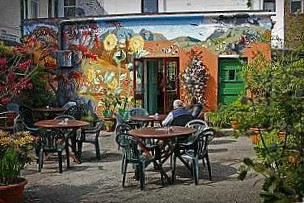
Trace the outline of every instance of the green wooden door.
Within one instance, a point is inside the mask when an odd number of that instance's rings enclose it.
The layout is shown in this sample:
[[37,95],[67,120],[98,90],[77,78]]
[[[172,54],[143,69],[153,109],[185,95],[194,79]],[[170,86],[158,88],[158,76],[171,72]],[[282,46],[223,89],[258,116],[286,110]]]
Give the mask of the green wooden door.
[[244,89],[244,85],[243,80],[241,76],[241,60],[239,59],[220,59],[219,62],[219,100],[220,104],[229,104],[233,102],[237,99]]

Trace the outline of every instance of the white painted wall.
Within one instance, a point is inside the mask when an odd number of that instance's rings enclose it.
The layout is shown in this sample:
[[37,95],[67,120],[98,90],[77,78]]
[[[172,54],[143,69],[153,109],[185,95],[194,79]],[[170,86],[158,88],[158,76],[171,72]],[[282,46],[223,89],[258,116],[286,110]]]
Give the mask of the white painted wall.
[[104,8],[107,14],[119,14],[136,13],[141,13],[141,0],[103,0],[104,6]]
[[247,10],[251,9],[247,7],[247,0],[159,0],[160,12],[176,12],[197,11],[222,11],[241,10]]
[[0,39],[11,37],[14,39],[19,40],[20,34],[20,24],[21,20],[20,13],[20,2],[16,0],[10,0],[12,1],[6,0],[0,0],[0,12],[1,10],[0,17]]
[[276,0],[276,15],[272,17],[273,22],[275,23],[272,32],[272,39],[273,37],[272,43],[272,47],[275,48],[284,48],[284,0]]

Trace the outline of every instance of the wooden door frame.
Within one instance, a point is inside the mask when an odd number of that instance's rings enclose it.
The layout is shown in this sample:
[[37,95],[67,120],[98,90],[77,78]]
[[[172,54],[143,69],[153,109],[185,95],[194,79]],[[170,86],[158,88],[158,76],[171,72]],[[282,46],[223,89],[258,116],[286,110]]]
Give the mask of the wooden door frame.
[[[144,65],[146,60],[162,60],[163,66],[163,74],[165,79],[164,98],[164,113],[168,112],[167,111],[167,77],[168,69],[167,67],[168,61],[174,61],[177,63],[176,82],[176,93],[178,98],[180,98],[180,86],[179,88],[180,81],[179,83],[180,77],[179,79],[180,66],[179,57],[159,57],[161,58],[153,57],[143,57],[145,58],[134,59],[133,64],[133,93],[134,99],[136,99],[136,93],[135,95],[136,85],[136,69],[135,71],[136,65],[134,64],[138,61],[139,61]],[[143,93],[144,94],[145,94],[145,88],[144,84],[145,80],[144,81],[145,75],[145,69],[143,69],[143,76],[142,74],[143,79],[142,83]],[[144,105],[144,96],[143,94],[142,108]],[[159,64],[157,62],[157,69]]]

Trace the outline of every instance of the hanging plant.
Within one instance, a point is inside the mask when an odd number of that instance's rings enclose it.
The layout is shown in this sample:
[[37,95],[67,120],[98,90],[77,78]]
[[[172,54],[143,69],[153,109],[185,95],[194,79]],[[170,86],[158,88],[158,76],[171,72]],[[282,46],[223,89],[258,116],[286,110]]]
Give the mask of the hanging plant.
[[200,104],[204,105],[205,103],[205,92],[207,84],[208,78],[209,80],[209,75],[207,71],[206,67],[203,63],[199,58],[198,53],[197,55],[194,51],[190,54],[192,55],[191,60],[187,67],[182,75],[182,79],[184,83],[184,88],[185,88],[187,92],[189,97],[191,98],[195,97]]

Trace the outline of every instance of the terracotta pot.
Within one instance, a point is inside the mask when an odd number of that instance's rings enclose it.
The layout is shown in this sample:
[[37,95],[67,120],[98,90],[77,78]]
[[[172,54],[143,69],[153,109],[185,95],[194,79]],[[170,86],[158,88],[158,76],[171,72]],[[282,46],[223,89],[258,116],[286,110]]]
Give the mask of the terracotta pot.
[[250,131],[252,131],[252,133],[250,137],[252,144],[256,144],[254,145],[258,144],[261,138],[260,135],[260,131],[264,131],[267,129],[252,128],[250,128]]
[[20,178],[18,183],[5,186],[0,186],[0,202],[11,203],[18,203],[23,201],[23,195],[24,187],[28,182],[26,179],[22,178]]
[[231,121],[231,126],[235,131],[237,129],[238,125],[237,121],[233,120],[235,121]]
[[278,134],[278,138],[281,143],[285,142],[286,136],[286,132],[284,131],[279,131]]

